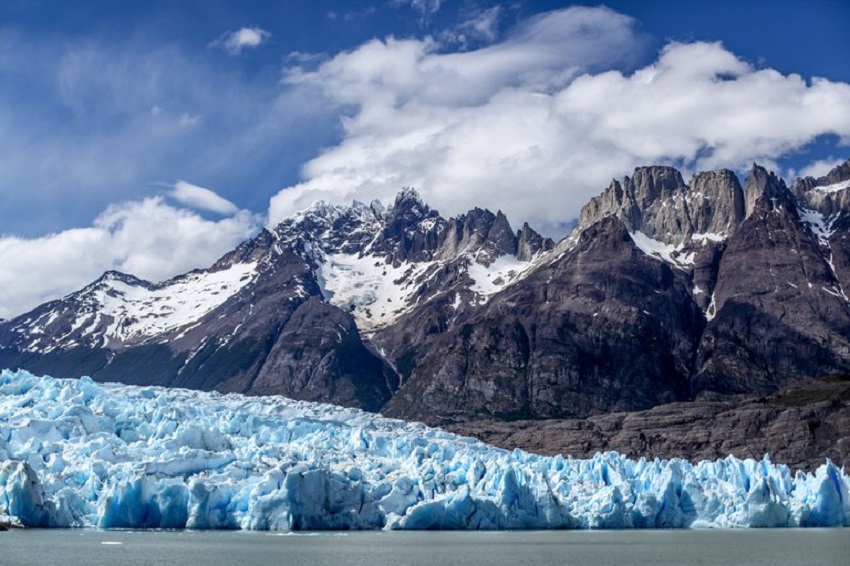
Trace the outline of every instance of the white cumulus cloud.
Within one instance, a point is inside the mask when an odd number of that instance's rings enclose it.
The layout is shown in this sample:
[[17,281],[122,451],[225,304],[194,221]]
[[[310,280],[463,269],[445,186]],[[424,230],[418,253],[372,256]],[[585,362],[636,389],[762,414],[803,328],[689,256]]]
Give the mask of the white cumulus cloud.
[[401,186],[415,185],[442,214],[458,214],[477,206],[503,210],[515,224],[527,220],[534,226],[553,229],[576,217],[584,202],[637,165],[669,163],[690,171],[723,167],[743,169],[755,160],[772,167],[776,159],[796,151],[824,134],[850,140],[850,84],[755,68],[718,43],[669,43],[651,63],[628,73],[621,71],[643,44],[632,19],[605,8],[571,8],[538,16],[508,33],[502,41],[465,53],[443,53],[435,40],[374,40],[325,62],[311,72],[291,68],[285,79],[292,84],[318,87],[345,111],[342,140],[303,166],[301,183],[285,188],[270,200],[270,224],[320,198],[333,202],[378,198],[389,201]]
[[833,169],[843,164],[846,160],[846,158],[843,159],[830,156],[829,158],[817,160],[805,166],[798,172],[792,170],[789,173],[789,177],[793,178],[800,177],[809,177],[818,178],[824,176]]
[[113,269],[156,281],[196,268],[208,266],[239,243],[255,234],[259,227],[259,219],[247,211],[237,211],[232,215],[217,221],[207,220],[189,210],[168,205],[161,196],[110,206],[88,227],[71,229],[41,237],[29,239],[9,236],[0,238],[0,287],[3,301],[0,305],[0,317],[9,318],[22,313],[48,300],[54,299],[86,285],[108,270]]
[[185,205],[199,209],[208,211],[224,215],[231,215],[236,213],[239,209],[235,204],[219,195],[212,190],[195,185],[179,179],[174,185],[171,196]]
[[231,55],[239,55],[246,49],[259,47],[265,41],[271,37],[271,33],[258,27],[244,27],[237,30],[226,32],[210,45],[222,47]]

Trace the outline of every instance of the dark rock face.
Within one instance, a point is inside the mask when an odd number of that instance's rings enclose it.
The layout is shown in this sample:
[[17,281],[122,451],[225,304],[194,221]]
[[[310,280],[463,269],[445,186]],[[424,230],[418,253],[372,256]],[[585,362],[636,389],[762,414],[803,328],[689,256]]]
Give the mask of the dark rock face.
[[736,175],[731,171],[725,170],[697,173],[691,181],[692,196],[689,208],[692,228],[694,233],[730,234],[735,231],[745,217],[744,195]]
[[789,200],[790,195],[784,182],[773,173],[755,164],[754,163],[744,184],[745,216],[750,216],[753,212],[759,200],[765,198],[783,203]]
[[419,195],[412,189],[404,189],[398,195],[393,205],[385,215],[383,227],[372,249],[387,254],[387,261],[397,266],[407,260],[419,262],[430,260],[438,248],[446,230],[446,221],[424,203]]
[[598,451],[614,450],[635,458],[686,458],[694,461],[723,458],[730,454],[740,458],[760,459],[768,453],[773,461],[784,463],[795,469],[814,470],[828,458],[838,466],[850,467],[850,381],[807,381],[796,384],[767,397],[739,397],[662,405],[646,411],[627,413],[612,413],[581,419],[559,419],[512,421],[484,420],[450,424],[445,427],[455,433],[476,437],[507,449],[518,448],[547,455],[568,454],[578,457],[590,457]]
[[401,389],[383,410],[388,415],[437,422],[487,415],[503,418],[585,415],[614,409],[632,410],[687,397],[688,360],[695,347],[693,336],[700,334],[701,314],[689,295],[686,280],[667,265],[649,258],[637,250],[623,224],[610,215],[581,234],[580,244],[563,259],[543,267],[517,285],[507,288],[483,307],[442,333],[412,341],[408,363],[414,366]]
[[767,193],[754,204],[753,212],[730,240],[719,264],[718,282],[714,290],[714,317],[708,324],[700,345],[693,389],[695,393],[706,390],[734,393],[766,394],[801,378],[834,375],[850,375],[850,305],[838,291],[838,283],[820,251],[816,237],[802,225],[789,193],[772,197]]
[[[790,189],[774,174],[754,165],[742,184],[731,170],[697,173],[687,184],[673,167],[640,167],[584,206],[576,230],[557,244],[525,225],[515,232],[503,213],[477,209],[446,220],[411,189],[404,189],[387,209],[377,202],[341,207],[319,202],[235,249],[211,266],[156,284],[112,271],[78,292],[0,324],[0,365],[68,377],[88,374],[100,379],[294,397],[359,407],[488,436],[476,423],[511,422],[521,419],[575,419],[555,425],[489,425],[508,443],[515,431],[538,431],[544,440],[522,440],[537,449],[624,446],[616,430],[659,433],[664,455],[680,449],[698,457],[715,450],[769,447],[776,454],[773,435],[790,435],[797,448],[782,453],[803,463],[806,433],[780,424],[797,418],[821,423],[811,456],[827,453],[827,444],[845,437],[846,418],[829,416],[830,404],[790,409],[736,397],[775,395],[777,391],[839,391],[811,379],[850,377],[850,160],[819,179],[801,178]],[[770,430],[763,442],[704,437],[698,421],[724,431],[726,415],[733,415],[755,439],[760,426]],[[665,437],[659,427],[667,426],[704,443]],[[612,434],[587,433],[609,427]]]
[[313,296],[299,306],[282,328],[263,365],[248,389],[250,394],[281,394],[293,398],[361,407],[375,412],[385,404],[398,385],[396,374],[364,346],[351,316]]
[[611,214],[620,218],[631,232],[639,231],[661,242],[677,245],[689,243],[695,235],[728,235],[735,231],[744,217],[744,196],[740,185],[734,173],[728,170],[697,173],[687,186],[678,171],[670,167],[637,167],[632,177],[625,177],[622,183],[615,180],[599,197],[595,197],[581,210],[579,227],[587,227],[600,220],[603,216]]
[[551,239],[543,237],[536,232],[525,222],[522,228],[518,231],[516,237],[517,245],[516,258],[522,261],[530,261],[538,254],[547,252],[553,249],[554,243]]
[[453,259],[462,254],[472,254],[481,263],[488,265],[499,256],[516,253],[518,242],[517,237],[513,232],[505,216],[500,211],[495,215],[488,210],[476,208],[467,214],[451,219],[447,230],[440,247],[440,257],[444,259]]

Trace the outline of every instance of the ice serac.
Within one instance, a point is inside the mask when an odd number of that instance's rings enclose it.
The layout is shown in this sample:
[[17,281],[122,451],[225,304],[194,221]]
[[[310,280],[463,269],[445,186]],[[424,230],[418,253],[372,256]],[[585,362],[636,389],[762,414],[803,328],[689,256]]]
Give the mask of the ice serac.
[[0,512],[27,526],[295,530],[340,529],[460,529],[794,527],[850,526],[850,477],[827,461],[813,473],[791,473],[787,467],[762,460],[725,459],[694,464],[681,460],[630,460],[612,451],[587,460],[537,456],[517,450],[507,451],[418,424],[385,419],[356,410],[273,397],[255,398],[160,388],[97,384],[89,379],[61,380],[5,370],[0,375]]

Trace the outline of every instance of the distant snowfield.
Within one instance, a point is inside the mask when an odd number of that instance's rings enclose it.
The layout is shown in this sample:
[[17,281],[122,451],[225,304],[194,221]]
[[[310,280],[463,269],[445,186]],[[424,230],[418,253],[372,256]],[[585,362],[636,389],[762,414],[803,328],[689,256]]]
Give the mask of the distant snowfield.
[[255,278],[257,265],[249,262],[235,264],[226,269],[218,271],[191,272],[151,289],[129,285],[120,281],[114,281],[110,287],[96,290],[92,297],[100,306],[100,314],[112,317],[112,322],[105,336],[125,340],[135,337],[154,336],[176,329],[196,321],[222,304]]
[[764,461],[726,459],[695,464],[680,460],[633,461],[615,453],[597,454],[592,460],[537,456],[517,450],[510,452],[419,424],[387,419],[356,410],[273,397],[248,397],[172,389],[97,384],[88,379],[60,380],[4,370],[0,378],[0,513],[29,526],[160,527],[164,528],[288,530],[333,529],[488,529],[850,526],[850,477],[827,462],[813,474],[791,474],[787,467]]
[[[418,303],[417,296],[423,283],[449,261],[442,260],[415,262],[405,262],[395,267],[382,256],[334,253],[325,255],[317,270],[317,274],[325,300],[352,314],[359,328],[367,331],[392,324],[401,316],[415,308]],[[511,255],[502,255],[487,265],[479,264],[471,254],[466,254],[466,271],[472,281],[470,289],[477,297],[478,303],[484,303],[493,295],[522,278],[535,267],[536,263],[519,260]]]
[[418,278],[439,263],[437,262],[407,262],[395,267],[380,256],[336,253],[327,254],[317,274],[320,281],[325,299],[335,306],[352,313],[360,329],[367,330],[391,324],[402,314],[416,305],[412,295],[419,289]]
[[841,191],[845,189],[850,188],[850,180],[833,184],[819,187],[814,187],[812,190],[819,192],[826,193],[835,193]]
[[102,278],[75,294],[83,305],[76,318],[65,331],[46,346],[40,343],[40,338],[60,315],[63,304],[44,313],[36,320],[26,319],[19,326],[28,330],[34,339],[26,346],[27,350],[45,352],[79,345],[74,337],[79,329],[82,338],[96,336],[104,348],[112,341],[122,342],[152,339],[170,331],[195,325],[207,314],[221,305],[255,279],[258,273],[256,262],[235,263],[228,268],[215,271],[194,271],[161,283],[155,284],[127,276],[108,273]]
[[478,263],[470,256],[468,272],[474,283],[470,289],[479,295],[481,302],[485,302],[493,295],[501,291],[510,284],[519,280],[537,264],[533,262],[522,261],[511,255],[501,255],[487,266]]

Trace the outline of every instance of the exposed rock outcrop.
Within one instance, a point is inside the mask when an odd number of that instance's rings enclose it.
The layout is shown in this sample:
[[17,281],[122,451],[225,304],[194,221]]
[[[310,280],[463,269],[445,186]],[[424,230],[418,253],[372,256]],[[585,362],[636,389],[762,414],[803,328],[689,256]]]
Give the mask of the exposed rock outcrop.
[[774,462],[783,462],[795,469],[814,470],[828,458],[838,466],[850,467],[850,381],[807,381],[796,384],[767,397],[739,397],[663,405],[641,412],[607,414],[581,419],[505,421],[489,420],[451,424],[445,427],[454,432],[475,437],[508,449],[518,448],[542,454],[569,454],[579,458],[591,456],[599,451],[614,450],[632,457],[661,458],[683,457],[694,461],[722,458],[730,454],[740,458],[760,459],[768,453]]

